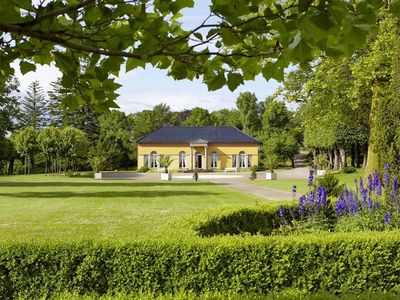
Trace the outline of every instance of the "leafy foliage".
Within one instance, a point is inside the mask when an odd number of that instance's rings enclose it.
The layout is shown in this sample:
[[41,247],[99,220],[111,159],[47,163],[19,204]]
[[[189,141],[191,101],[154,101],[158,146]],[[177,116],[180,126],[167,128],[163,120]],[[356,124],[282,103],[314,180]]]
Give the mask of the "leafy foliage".
[[[35,64],[49,64],[54,62],[63,74],[62,85],[74,92],[65,96],[63,103],[72,108],[88,102],[100,110],[116,107],[115,100],[117,96],[115,92],[119,87],[112,75],[117,75],[124,63],[128,71],[148,64],[168,71],[174,79],[192,79],[200,75],[211,91],[227,85],[232,91],[245,80],[254,79],[256,75],[262,73],[267,80],[271,78],[282,80],[284,69],[291,64],[300,64],[305,67],[321,52],[331,56],[350,55],[357,49],[361,47],[375,27],[378,12],[385,4],[384,0],[351,2],[296,1],[291,3],[278,1],[238,1],[234,3],[224,0],[213,0],[210,9],[210,14],[198,27],[185,30],[179,20],[182,10],[194,6],[194,0],[154,1],[150,6],[146,0],[138,0],[126,2],[87,0],[79,2],[67,1],[42,2],[5,0],[1,2],[0,13],[3,17],[0,24],[1,42],[1,66],[3,79],[13,74],[11,63],[20,58],[20,69],[23,74],[35,70]],[[397,0],[388,7],[397,15]]]

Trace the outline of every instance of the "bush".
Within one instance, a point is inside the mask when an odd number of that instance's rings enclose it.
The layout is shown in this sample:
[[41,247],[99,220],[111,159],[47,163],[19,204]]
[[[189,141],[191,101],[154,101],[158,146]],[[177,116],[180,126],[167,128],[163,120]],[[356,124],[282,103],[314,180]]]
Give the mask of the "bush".
[[258,167],[259,166],[253,166],[251,169],[251,173],[249,178],[250,180],[254,180],[257,179],[257,172],[256,174]]
[[148,166],[144,166],[146,165],[143,166],[138,169],[139,174],[140,173],[145,173],[149,171],[149,170]]
[[358,170],[354,167],[349,166],[345,167],[344,167],[342,171],[347,174],[348,173],[354,173]]
[[398,231],[381,233],[366,232],[355,235],[347,234],[325,234],[288,237],[231,237],[204,239],[195,238],[190,240],[150,241],[139,243],[119,243],[115,241],[94,243],[78,242],[73,244],[36,242],[25,243],[11,242],[2,242],[0,249],[0,298],[5,299],[23,298],[28,299],[49,298],[53,295],[70,292],[82,295],[107,295],[148,293],[155,295],[184,291],[198,294],[209,291],[245,294],[250,293],[264,294],[289,288],[312,292],[317,290],[340,291],[397,291],[400,286],[399,268],[400,264],[400,237]]
[[335,196],[335,197],[343,193],[344,188],[344,184],[339,184],[339,179],[338,179],[331,173],[326,173],[323,177],[317,178],[316,185],[323,185],[326,190],[328,196]]

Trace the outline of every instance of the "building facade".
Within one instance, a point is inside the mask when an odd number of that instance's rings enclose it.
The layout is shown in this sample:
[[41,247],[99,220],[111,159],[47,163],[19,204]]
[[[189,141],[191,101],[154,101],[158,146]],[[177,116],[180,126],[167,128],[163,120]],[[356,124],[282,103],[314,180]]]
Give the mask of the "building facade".
[[138,140],[138,167],[147,166],[151,169],[156,169],[160,168],[159,159],[161,155],[168,155],[173,158],[173,162],[170,167],[171,170],[192,170],[196,169],[217,170],[224,170],[229,168],[246,169],[254,165],[258,165],[258,156],[259,142],[252,137],[233,127],[225,126],[213,126],[195,127],[171,126],[169,127],[162,127],[147,135]]

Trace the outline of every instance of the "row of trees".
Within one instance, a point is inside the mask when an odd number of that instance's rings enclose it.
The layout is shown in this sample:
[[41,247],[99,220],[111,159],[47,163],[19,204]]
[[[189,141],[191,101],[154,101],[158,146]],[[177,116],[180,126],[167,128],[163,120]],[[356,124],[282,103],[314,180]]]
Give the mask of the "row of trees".
[[323,56],[314,62],[310,69],[298,69],[288,74],[285,79],[282,88],[278,93],[280,98],[292,102],[296,102],[298,106],[297,117],[303,125],[305,147],[314,150],[315,157],[325,157],[324,164],[336,170],[346,167],[349,156],[351,166],[363,166],[367,168],[367,174],[371,174],[376,169],[383,168],[384,162],[389,162],[396,173],[400,173],[400,134],[397,129],[399,117],[400,98],[398,93],[400,84],[399,65],[400,26],[398,18],[393,17],[386,13],[382,13],[379,19],[377,32],[362,49],[354,53],[351,58],[339,59],[334,59]]
[[[52,84],[53,88],[46,97],[37,81],[31,84],[25,98],[21,100],[17,95],[18,82],[13,79],[5,86],[9,88],[2,94],[2,101],[13,105],[0,105],[0,112],[8,116],[8,122],[4,118],[1,137],[0,170],[12,174],[15,159],[20,158],[24,164],[23,172],[29,174],[33,165],[40,166],[45,173],[70,169],[74,171],[78,168],[89,168],[89,162],[94,169],[104,168],[111,169],[127,169],[136,165],[137,154],[135,140],[161,126],[179,125],[184,126],[234,126],[254,136],[264,143],[262,154],[269,153],[268,157],[275,157],[274,162],[289,160],[297,150],[301,135],[298,130],[299,124],[295,122],[294,113],[288,110],[285,104],[273,96],[263,101],[258,101],[254,94],[248,92],[240,94],[236,102],[237,108],[220,110],[211,112],[199,107],[174,113],[167,104],[159,104],[150,109],[127,115],[117,110],[106,112],[97,112],[88,104],[71,111],[62,109],[62,99],[65,92],[57,81]],[[11,133],[10,139],[4,137]]]

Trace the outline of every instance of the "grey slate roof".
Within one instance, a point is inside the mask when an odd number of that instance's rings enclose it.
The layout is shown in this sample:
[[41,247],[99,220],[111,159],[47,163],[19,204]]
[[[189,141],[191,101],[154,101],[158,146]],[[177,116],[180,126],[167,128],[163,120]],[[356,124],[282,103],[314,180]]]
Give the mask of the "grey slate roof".
[[246,134],[234,127],[226,126],[170,126],[166,127],[162,127],[144,136],[137,141],[138,144],[143,143],[189,143],[192,141],[200,139],[207,141],[210,143],[246,143],[259,144],[259,142],[254,138]]

